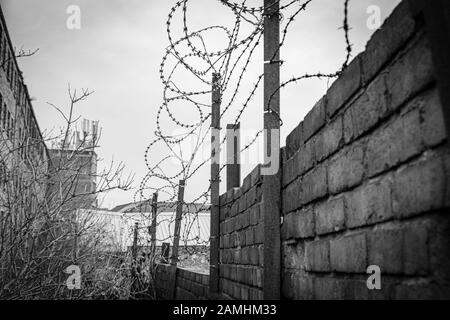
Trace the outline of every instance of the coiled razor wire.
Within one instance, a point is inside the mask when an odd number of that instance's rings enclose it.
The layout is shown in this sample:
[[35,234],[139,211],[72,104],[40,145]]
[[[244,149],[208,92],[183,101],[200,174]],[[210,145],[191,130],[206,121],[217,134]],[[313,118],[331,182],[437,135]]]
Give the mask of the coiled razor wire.
[[[262,81],[264,74],[259,75],[240,107],[232,110],[237,104],[236,99],[243,80],[264,33],[264,12],[268,9],[263,6],[247,6],[245,1],[216,0],[233,13],[234,23],[231,28],[220,25],[213,25],[193,31],[188,27],[188,8],[191,0],[181,0],[176,2],[169,12],[166,24],[166,30],[169,44],[166,48],[159,69],[160,79],[163,85],[163,100],[157,111],[155,137],[149,144],[144,153],[144,159],[148,172],[143,178],[134,196],[135,211],[139,213],[139,204],[150,202],[151,192],[159,192],[166,195],[167,200],[157,207],[167,206],[174,211],[177,204],[178,179],[188,181],[206,164],[211,160],[211,156],[194,166],[194,160],[201,147],[208,143],[211,130],[209,122],[211,115],[211,106],[202,102],[202,98],[211,97],[212,73],[220,73],[219,87],[221,94],[221,103],[224,107],[220,114],[220,119],[232,111],[235,111],[234,125],[238,124],[242,116],[251,103]],[[192,236],[192,228],[196,227],[198,232],[193,234],[200,235],[199,212],[208,207],[211,183],[220,180],[220,174],[226,166],[222,164],[216,177],[211,177],[207,190],[201,192],[190,204],[195,204],[193,212],[189,212],[187,202],[183,203],[183,218],[190,217],[181,238],[187,248],[188,242],[194,241],[200,246],[208,246],[208,241],[201,240],[198,236]],[[293,83],[313,78],[337,78],[347,66],[351,58],[352,48],[349,38],[348,8],[349,0],[343,0],[344,16],[342,28],[346,47],[346,57],[340,69],[333,73],[318,73],[300,75],[283,82],[269,97],[268,108],[272,99],[280,90]],[[280,23],[284,25],[281,30],[281,40],[278,48],[270,60],[272,63],[287,39],[289,28],[300,13],[306,10],[313,0],[297,0],[283,1],[279,0],[272,5],[279,5]],[[175,83],[174,75],[183,70],[187,72],[195,79],[199,80],[202,86],[198,91],[184,90],[181,85]],[[197,115],[197,121],[188,123],[184,117],[176,116],[173,111],[174,103],[181,101],[192,105]],[[204,35],[209,32],[222,33],[226,38],[226,47],[222,50],[208,51]],[[183,159],[181,152],[176,150],[184,140],[194,137],[196,144],[187,160]],[[163,114],[168,117],[168,121],[184,131],[176,136],[163,131],[161,124]],[[176,14],[180,14],[183,27],[182,37],[176,39],[172,30],[173,21]],[[157,145],[167,148],[167,154],[157,161],[150,156]],[[169,161],[179,161],[179,168],[169,175],[162,166]],[[243,152],[257,141],[263,130],[259,130],[249,143],[239,151]],[[243,24],[252,29],[243,35]],[[226,140],[225,136],[220,142],[219,146],[221,150]],[[176,60],[173,66],[168,65],[169,58]],[[224,93],[228,93],[230,97],[228,101],[224,101]],[[170,234],[167,239],[156,239],[160,241],[167,241],[174,237]],[[175,223],[175,217],[170,219],[169,224]],[[276,112],[281,126],[282,122],[280,115]],[[195,66],[190,60],[200,61]],[[276,111],[266,108],[271,113]],[[280,61],[281,67],[285,61]]]

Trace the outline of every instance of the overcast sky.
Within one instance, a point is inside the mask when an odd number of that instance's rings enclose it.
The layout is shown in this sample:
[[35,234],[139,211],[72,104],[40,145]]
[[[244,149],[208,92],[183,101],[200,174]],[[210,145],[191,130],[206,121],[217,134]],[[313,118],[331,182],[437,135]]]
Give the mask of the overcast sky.
[[[95,91],[94,95],[77,107],[77,114],[92,120],[99,120],[103,131],[101,145],[97,152],[107,162],[113,158],[117,161],[123,161],[131,171],[136,173],[136,186],[145,173],[144,154],[146,146],[154,137],[156,113],[162,101],[162,88],[158,71],[164,49],[168,44],[166,29],[167,16],[174,1],[130,0],[1,0],[2,6],[13,43],[16,47],[31,49],[39,48],[39,52],[32,57],[20,59],[19,63],[31,96],[35,99],[33,104],[41,129],[48,130],[59,127],[62,123],[60,117],[46,102],[67,108],[67,83],[71,83],[72,87],[87,87]],[[282,80],[308,72],[334,72],[342,64],[345,54],[342,27],[343,13],[343,0],[314,0],[306,12],[300,14],[291,28],[286,43],[281,52],[282,59],[286,61],[282,68]],[[326,80],[311,80],[293,85],[283,91],[281,97],[281,114],[284,124],[282,128],[282,146],[287,134],[299,123],[314,104],[325,92],[330,83]],[[372,17],[367,8],[374,5],[380,9],[381,20],[385,19],[399,2],[398,0],[354,0],[350,2],[349,20],[352,28],[350,34],[355,55],[363,50],[368,39],[374,31],[367,27],[367,21]],[[191,0],[188,12],[188,27],[192,30],[219,23],[232,29],[234,21],[228,9],[217,1],[209,0]],[[245,90],[249,89],[262,69],[262,49],[260,45],[243,84],[241,98],[222,122],[222,127],[235,118],[236,112],[245,99]],[[262,127],[262,90],[258,94],[242,118],[241,127],[257,130]],[[205,166],[186,186],[186,199],[195,197],[208,186],[209,166]],[[66,11],[71,4],[81,8],[81,30],[69,30],[65,24],[69,16]],[[110,207],[132,201],[133,192],[113,192],[104,200],[103,207]],[[206,39],[211,48],[223,48],[226,39],[220,33],[208,35]],[[156,159],[164,154],[164,150],[156,147],[150,155]],[[180,76],[177,83],[185,85],[192,82],[189,77]],[[243,178],[255,165],[243,166]],[[178,115],[189,114],[191,109],[179,109]],[[253,4],[263,2],[254,0],[246,3]],[[174,28],[182,29],[175,23]]]

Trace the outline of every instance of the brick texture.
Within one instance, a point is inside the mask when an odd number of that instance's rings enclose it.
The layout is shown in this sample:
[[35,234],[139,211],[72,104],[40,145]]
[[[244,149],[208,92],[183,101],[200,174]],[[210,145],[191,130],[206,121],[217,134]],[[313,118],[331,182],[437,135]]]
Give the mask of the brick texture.
[[[363,52],[356,57],[292,132],[286,137],[286,146],[282,148],[281,193],[280,214],[282,271],[280,276],[282,297],[288,299],[385,299],[450,298],[450,218],[448,214],[450,203],[450,172],[447,130],[444,120],[443,109],[435,79],[428,35],[420,18],[412,16],[407,4],[404,0],[373,35]],[[265,178],[260,175],[260,168],[256,167],[243,181],[243,185],[222,195],[220,201],[220,296],[229,299],[262,299],[264,287],[264,221],[261,212],[262,205],[261,190]],[[182,297],[205,297],[206,283],[182,271],[177,292]],[[382,290],[367,290],[367,269],[372,264],[381,268]]]
[[[370,40],[364,52],[354,59],[325,95],[309,112],[301,124],[301,142],[289,145],[293,139],[287,141],[287,148],[293,150],[290,160],[283,166],[284,182],[282,194],[284,213],[282,228],[282,295],[289,299],[411,299],[450,298],[450,218],[448,214],[450,203],[450,172],[447,130],[445,126],[443,108],[433,74],[434,69],[428,36],[421,21],[412,16],[407,3],[403,1]],[[371,265],[381,267],[382,290],[367,290],[367,267]],[[294,129],[290,136],[298,135]]]

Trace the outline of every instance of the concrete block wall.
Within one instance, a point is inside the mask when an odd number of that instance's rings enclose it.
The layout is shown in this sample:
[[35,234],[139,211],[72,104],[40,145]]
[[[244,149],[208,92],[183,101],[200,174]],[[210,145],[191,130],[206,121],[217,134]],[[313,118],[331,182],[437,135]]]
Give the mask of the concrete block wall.
[[[209,274],[205,273],[195,272],[191,270],[180,268],[176,268],[176,277],[175,300],[204,300],[209,298]],[[173,297],[170,296],[171,288],[170,289],[171,281],[171,266],[166,264],[158,264],[155,275],[157,299],[171,300]]]
[[220,196],[220,229],[219,276],[219,291],[223,299],[259,300],[263,298],[262,286],[263,276],[263,251],[264,229],[263,218],[261,213],[262,179],[259,165],[243,180],[243,185],[239,188],[234,188]]
[[177,268],[176,289],[176,299],[181,300],[204,300],[209,298],[209,274],[205,273],[200,273],[191,271],[187,269]]
[[[282,296],[288,299],[395,299],[450,298],[450,209],[450,161],[446,131],[439,94],[434,77],[433,64],[428,36],[421,20],[411,15],[407,3],[403,1],[366,45],[366,51],[356,57],[304,119],[287,137],[283,160],[282,191]],[[365,272],[370,264],[381,268],[381,290],[369,290],[365,284],[369,275]]]

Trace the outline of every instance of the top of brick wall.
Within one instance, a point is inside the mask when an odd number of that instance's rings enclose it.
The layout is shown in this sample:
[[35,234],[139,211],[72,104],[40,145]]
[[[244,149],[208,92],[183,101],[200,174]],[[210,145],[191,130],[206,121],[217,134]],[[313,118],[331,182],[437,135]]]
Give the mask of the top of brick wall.
[[254,186],[258,184],[261,180],[261,165],[257,165],[243,180],[241,187],[233,188],[228,190],[220,196],[220,200],[219,202],[220,206],[223,206],[234,201],[239,198]]
[[416,26],[416,22],[412,14],[407,1],[403,0],[381,26],[372,36],[366,45],[365,51],[354,58],[347,68],[343,71],[341,75],[332,85],[327,92],[308,113],[303,121],[286,137],[285,160],[291,158],[304,142],[308,141],[312,136],[337,114],[337,113],[360,89],[368,85],[377,74],[390,60],[395,55],[414,33]]

